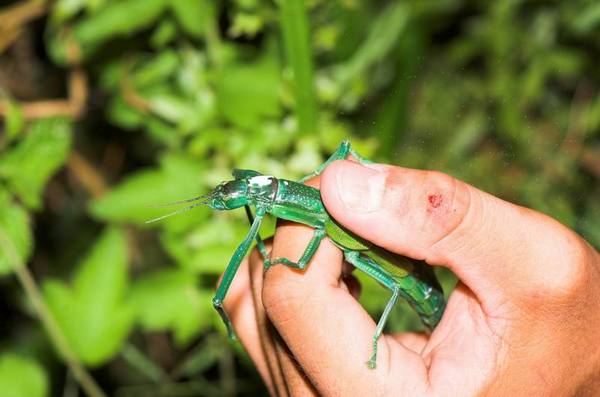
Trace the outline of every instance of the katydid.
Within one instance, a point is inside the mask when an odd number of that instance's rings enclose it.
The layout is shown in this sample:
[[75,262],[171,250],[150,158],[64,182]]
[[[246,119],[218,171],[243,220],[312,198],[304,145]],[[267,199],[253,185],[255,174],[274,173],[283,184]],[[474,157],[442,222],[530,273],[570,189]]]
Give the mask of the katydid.
[[[213,304],[225,323],[230,337],[234,335],[230,320],[222,305],[228,290],[239,267],[254,240],[264,260],[265,268],[280,264],[303,270],[308,265],[323,238],[328,237],[343,253],[345,260],[377,281],[393,293],[377,325],[372,341],[372,353],[366,364],[371,369],[376,367],[377,344],[392,308],[400,297],[405,298],[419,316],[427,331],[431,332],[440,320],[445,307],[445,299],[441,288],[430,266],[420,262],[392,253],[361,238],[347,230],[328,214],[321,200],[320,191],[302,183],[307,180],[318,175],[333,161],[347,158],[350,154],[360,163],[371,163],[352,149],[349,141],[344,141],[325,163],[319,166],[316,171],[296,182],[261,174],[257,171],[237,169],[233,171],[234,180],[223,182],[208,194],[171,204],[194,203],[187,207],[151,221],[159,220],[171,215],[186,211],[200,205],[207,205],[216,210],[231,210],[244,207],[251,226],[248,233],[231,258],[213,300]],[[299,261],[294,262],[287,258],[270,258],[263,242],[258,233],[262,220],[267,213],[275,217],[308,225],[314,229],[314,233]],[[254,217],[250,207],[255,207]]]

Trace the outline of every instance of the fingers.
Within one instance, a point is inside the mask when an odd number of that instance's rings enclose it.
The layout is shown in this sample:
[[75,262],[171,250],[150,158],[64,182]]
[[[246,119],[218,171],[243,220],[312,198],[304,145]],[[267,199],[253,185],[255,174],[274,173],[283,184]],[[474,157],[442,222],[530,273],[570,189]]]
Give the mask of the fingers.
[[[262,300],[263,278],[264,267],[263,259],[255,248],[252,252],[250,258],[250,271],[251,287],[257,323],[260,335],[260,342],[264,353],[271,378],[277,395],[281,396],[290,395],[298,396],[305,395],[311,395],[313,391],[312,387],[303,374],[296,366],[291,358],[288,350],[266,315]],[[266,247],[270,252],[270,246]]]
[[543,287],[546,291],[562,292],[582,282],[582,256],[589,255],[590,249],[579,237],[553,219],[531,210],[508,203],[444,174],[382,165],[362,165],[348,161],[336,161],[326,169],[321,178],[321,195],[327,210],[335,219],[354,233],[391,251],[450,268],[478,297],[498,302],[506,301],[506,296],[525,296]]
[[[332,243],[325,239],[304,271],[299,271],[280,265],[270,268],[265,274],[262,298],[268,315],[298,362],[320,394],[329,395],[387,395],[391,390],[400,395],[404,389],[408,395],[421,395],[426,384],[426,369],[421,356],[403,346],[392,338],[383,336],[379,343],[379,353],[376,370],[369,370],[365,364],[371,353],[372,339],[375,329],[375,323],[354,298],[342,281],[342,253]],[[313,233],[313,229],[298,224],[286,223],[278,227],[274,240],[273,257],[285,257],[295,262],[300,257]],[[390,380],[387,376],[391,371],[399,375]]]
[[[252,297],[253,309],[258,330],[258,337],[257,339],[260,344],[268,370],[269,376],[275,393],[271,390],[272,395],[284,396],[288,394],[285,379],[280,364],[275,344],[274,335],[272,331],[272,327],[265,314],[261,298],[263,271],[263,262],[257,249],[254,249],[249,256],[249,261],[250,289]],[[266,248],[270,251],[270,246]]]
[[392,335],[395,340],[403,345],[407,348],[415,352],[420,354],[423,350],[428,341],[427,335],[420,333],[405,332],[407,333],[400,333]]
[[[238,337],[256,366],[271,395],[284,396],[288,395],[301,396],[314,395],[314,390],[295,362],[287,348],[266,316],[262,302],[263,259],[255,248],[247,260],[243,262],[233,282],[223,306],[230,316]],[[267,250],[271,249],[267,241]]]

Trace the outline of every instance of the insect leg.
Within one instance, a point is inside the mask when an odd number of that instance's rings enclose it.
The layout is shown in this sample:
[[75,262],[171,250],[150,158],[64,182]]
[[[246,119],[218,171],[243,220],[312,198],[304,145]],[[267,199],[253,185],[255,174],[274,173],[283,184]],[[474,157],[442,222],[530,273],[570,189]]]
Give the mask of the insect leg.
[[233,176],[236,180],[245,179],[261,175],[262,174],[258,172],[253,170],[241,169],[234,169],[232,173]]
[[311,178],[320,175],[327,166],[333,162],[337,160],[346,159],[349,154],[356,158],[361,164],[367,164],[373,162],[365,158],[352,149],[349,141],[344,140],[336,150],[325,162],[318,166],[316,170],[310,174],[303,177],[298,182],[302,183]]
[[284,264],[284,265],[302,270],[304,269],[318,248],[323,238],[325,237],[326,233],[324,229],[316,228],[313,235],[304,252],[297,263],[293,262],[286,258],[278,258],[271,260],[269,259],[265,260],[265,268],[268,268],[274,265],[279,264]]
[[349,150],[350,155],[352,155],[359,163],[364,164],[372,164],[375,163],[371,160],[364,157],[357,152],[351,148]]
[[366,364],[370,369],[376,368],[377,348],[378,341],[382,333],[390,313],[397,301],[400,294],[400,288],[392,276],[383,270],[369,259],[361,255],[355,251],[345,251],[344,254],[345,260],[364,272],[392,291],[392,296],[388,302],[381,317],[378,322],[373,338],[372,354]]
[[311,178],[320,175],[322,172],[328,165],[337,160],[345,159],[350,152],[351,149],[350,142],[344,139],[336,150],[325,162],[318,166],[316,170],[300,179],[298,182],[302,183]]
[[[264,261],[268,260],[269,255],[262,239],[259,234],[258,232],[256,235],[256,240],[258,249]],[[245,205],[245,211],[250,224],[252,225],[253,221],[254,221],[252,213],[249,205]]]
[[239,267],[251,244],[257,235],[265,212],[264,208],[257,208],[256,216],[248,233],[245,238],[235,251],[224,273],[220,284],[213,299],[213,305],[223,320],[227,328],[228,334],[231,338],[235,337],[230,319],[222,307],[222,303],[225,297]]

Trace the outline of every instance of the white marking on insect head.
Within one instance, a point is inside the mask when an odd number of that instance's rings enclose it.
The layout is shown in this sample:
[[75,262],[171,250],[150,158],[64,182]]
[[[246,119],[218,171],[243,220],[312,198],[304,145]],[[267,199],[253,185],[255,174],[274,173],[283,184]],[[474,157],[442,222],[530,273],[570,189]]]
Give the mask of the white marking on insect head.
[[254,185],[265,186],[271,185],[273,177],[272,176],[260,175],[261,176],[256,176],[249,179],[249,182]]

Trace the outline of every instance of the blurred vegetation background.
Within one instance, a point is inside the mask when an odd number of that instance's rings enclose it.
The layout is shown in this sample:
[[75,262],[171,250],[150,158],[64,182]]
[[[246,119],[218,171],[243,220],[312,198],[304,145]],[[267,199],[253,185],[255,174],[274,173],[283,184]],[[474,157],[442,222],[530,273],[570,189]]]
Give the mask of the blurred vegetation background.
[[[35,1],[0,1],[0,249],[0,395],[4,397],[76,396],[85,393],[97,396],[180,396],[265,394],[265,389],[239,344],[229,342],[211,304],[214,283],[248,228],[242,213],[214,213],[203,207],[149,226],[143,222],[166,211],[148,206],[195,196],[230,177],[232,168],[250,168],[281,177],[296,178],[313,170],[344,139],[350,139],[359,152],[378,161],[447,172],[491,193],[550,214],[600,247],[600,3],[592,0],[562,1],[508,0],[369,1],[357,0],[75,0]],[[362,300],[371,313],[378,316],[389,294],[366,279]],[[396,310],[390,327],[397,330],[418,326],[409,310]],[[446,290],[451,290],[452,277],[441,274]]]

